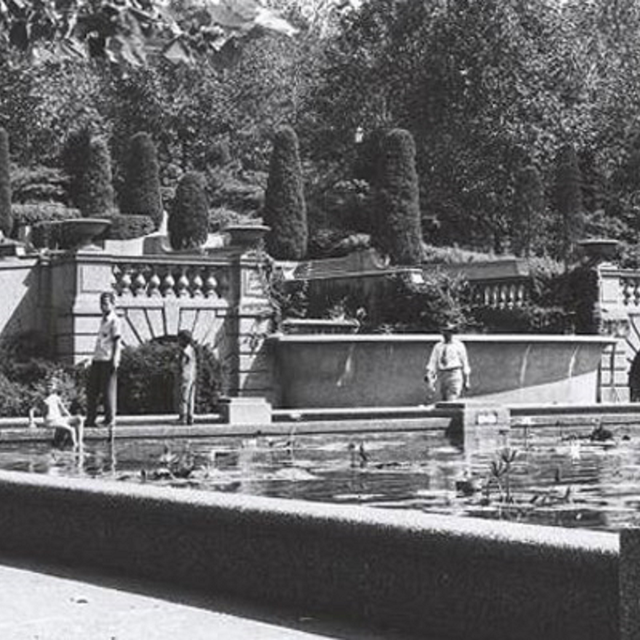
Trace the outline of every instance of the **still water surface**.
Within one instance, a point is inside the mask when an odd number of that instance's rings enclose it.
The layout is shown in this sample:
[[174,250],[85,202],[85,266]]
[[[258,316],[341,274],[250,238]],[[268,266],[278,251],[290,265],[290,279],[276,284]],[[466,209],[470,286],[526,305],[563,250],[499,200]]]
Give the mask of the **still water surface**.
[[453,441],[440,432],[410,432],[282,436],[276,437],[158,440],[117,440],[113,447],[108,443],[86,443],[83,454],[58,450],[45,443],[4,444],[0,449],[0,468],[63,476],[83,476],[168,486],[368,506],[391,509],[414,509],[427,512],[493,518],[532,523],[615,531],[627,526],[640,526],[640,430],[625,428],[613,431],[613,439],[606,442],[589,441],[589,429],[545,428],[512,429],[510,434],[483,432],[482,437],[468,437],[466,442]]

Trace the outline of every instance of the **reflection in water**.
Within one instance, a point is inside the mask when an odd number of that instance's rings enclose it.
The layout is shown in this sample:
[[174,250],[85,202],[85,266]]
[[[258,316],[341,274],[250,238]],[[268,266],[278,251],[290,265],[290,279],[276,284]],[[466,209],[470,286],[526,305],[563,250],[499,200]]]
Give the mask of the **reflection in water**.
[[292,433],[279,437],[177,439],[173,440],[119,440],[112,437],[101,443],[88,442],[77,452],[56,450],[46,443],[6,443],[0,449],[0,468],[55,475],[97,477],[170,486],[352,504],[391,509],[407,509],[573,527],[616,530],[629,525],[640,525],[640,433],[614,433],[603,443],[589,438],[589,428],[530,428],[526,425],[506,433],[497,428],[483,427],[459,437],[432,432],[338,434],[309,436]]

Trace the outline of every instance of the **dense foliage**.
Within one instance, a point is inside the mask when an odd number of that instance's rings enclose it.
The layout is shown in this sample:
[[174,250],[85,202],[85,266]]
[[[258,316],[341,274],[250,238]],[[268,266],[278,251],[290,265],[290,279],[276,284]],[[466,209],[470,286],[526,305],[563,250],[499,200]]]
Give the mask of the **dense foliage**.
[[116,215],[111,218],[111,225],[108,231],[108,239],[123,240],[136,238],[144,236],[153,232],[156,226],[152,218],[148,216],[140,215]]
[[[145,343],[137,347],[124,347],[118,375],[118,412],[128,415],[177,413],[177,405],[178,347],[175,341]],[[202,345],[196,345],[196,354],[198,366],[195,407],[197,413],[212,413],[216,411],[223,384],[222,368],[210,348]]]
[[518,256],[529,256],[540,251],[542,246],[540,240],[539,233],[543,224],[545,208],[544,187],[540,174],[536,167],[530,165],[521,169],[517,174],[515,183],[512,227],[513,231],[512,244],[512,251]]
[[183,176],[178,185],[174,201],[171,207],[168,222],[168,229],[171,246],[177,250],[199,249],[206,241],[208,232],[208,205],[203,177],[195,172],[189,172]]
[[306,256],[308,239],[307,216],[297,134],[291,127],[283,127],[276,134],[274,139],[263,213],[264,223],[270,227],[270,231],[267,235],[267,247],[270,254],[276,258],[292,260],[301,259]]
[[51,358],[51,346],[42,335],[31,332],[17,335],[9,342],[5,342],[0,349],[0,417],[27,417],[30,408],[39,406],[39,401],[46,396],[47,381],[54,376],[57,381],[59,393],[72,412],[83,409],[85,402],[85,396],[82,371],[80,367],[62,365]]
[[560,256],[568,260],[575,250],[576,241],[583,237],[585,224],[582,191],[582,177],[578,163],[578,159],[573,145],[569,144],[560,148],[556,162],[555,190],[554,194],[556,208],[560,216]]
[[163,217],[163,207],[160,186],[159,167],[155,145],[149,134],[145,132],[139,132],[131,138],[126,168],[124,185],[120,208],[122,212],[127,214],[149,216],[158,227]]
[[8,135],[5,129],[0,128],[0,231],[8,236],[12,230],[13,224],[11,202],[11,184],[10,171],[9,142]]
[[420,215],[418,178],[415,166],[415,145],[411,134],[406,130],[396,129],[389,132],[384,138],[381,145],[378,171],[375,181],[375,238],[380,247],[388,254],[394,263],[407,265],[420,264],[422,257],[422,237]]
[[[379,0],[357,3],[320,0],[269,0],[268,4],[299,29],[295,37],[242,38],[242,47],[225,46],[214,59],[208,42],[200,42],[207,28],[186,9],[170,3],[180,45],[170,53],[180,60],[183,44],[191,37],[190,53],[199,63],[188,67],[168,63],[162,56],[145,55],[146,64],[122,68],[123,57],[137,58],[139,32],[123,29],[138,2],[122,2],[105,41],[95,43],[113,63],[65,54],[64,24],[84,4],[80,25],[109,4],[72,1],[68,16],[57,10],[43,18],[51,2],[38,3],[33,12],[21,17],[16,2],[7,5],[5,38],[13,31],[27,38],[26,51],[53,55],[20,56],[20,37],[8,51],[0,50],[0,122],[12,140],[11,158],[23,167],[57,167],[67,130],[87,126],[94,135],[107,135],[113,156],[114,185],[122,193],[129,140],[137,131],[152,131],[157,148],[163,196],[168,203],[182,174],[193,169],[203,172],[215,208],[254,215],[260,207],[274,130],[290,124],[299,137],[311,246],[320,255],[336,228],[346,236],[371,232],[371,207],[331,205],[335,185],[363,183],[357,194],[370,192],[376,176],[363,151],[376,132],[403,127],[415,138],[423,232],[428,242],[477,250],[561,257],[567,247],[556,186],[556,157],[568,144],[574,148],[580,174],[584,224],[564,226],[575,235],[614,236],[633,248],[640,230],[640,132],[637,125],[640,108],[640,41],[640,7],[633,1],[481,0],[434,2]],[[536,169],[544,190],[543,204],[524,216],[536,215],[534,239],[513,219],[523,209],[522,178],[530,166]],[[61,183],[42,183],[59,202],[75,201],[72,184],[68,198],[59,194]],[[73,32],[82,49],[98,36],[104,24],[94,32]],[[637,252],[626,250],[628,265],[638,264]],[[149,43],[151,28],[141,38]],[[437,228],[424,224],[437,218]],[[135,23],[144,23],[144,10]]]

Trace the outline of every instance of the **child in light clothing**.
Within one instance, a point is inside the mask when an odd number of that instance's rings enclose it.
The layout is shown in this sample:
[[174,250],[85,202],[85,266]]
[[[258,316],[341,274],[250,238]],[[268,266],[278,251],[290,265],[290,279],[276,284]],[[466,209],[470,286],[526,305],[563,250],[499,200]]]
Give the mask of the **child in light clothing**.
[[[84,419],[80,416],[73,416],[66,407],[57,391],[57,381],[54,379],[50,379],[47,384],[47,396],[41,400],[41,405],[40,410],[43,415],[43,427],[54,430],[54,442],[63,442],[66,435],[70,437],[74,449],[82,444],[83,435]],[[38,408],[34,407],[29,410],[29,427],[35,427],[35,414]]]
[[179,401],[179,420],[181,424],[192,425],[194,420],[195,394],[196,389],[197,367],[197,359],[192,337],[190,332],[186,330],[181,330],[178,334],[178,343],[180,347],[179,358],[179,387],[178,391]]

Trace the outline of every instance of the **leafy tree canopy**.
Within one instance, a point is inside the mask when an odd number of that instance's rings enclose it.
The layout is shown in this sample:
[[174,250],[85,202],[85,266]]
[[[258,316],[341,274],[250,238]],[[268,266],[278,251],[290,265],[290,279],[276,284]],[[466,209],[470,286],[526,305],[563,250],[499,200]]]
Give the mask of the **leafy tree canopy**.
[[105,58],[111,62],[139,66],[145,64],[149,55],[157,53],[172,61],[189,62],[198,54],[216,54],[256,29],[261,28],[292,35],[296,29],[271,10],[261,5],[255,0],[39,0],[32,2],[25,0],[10,0],[3,4],[0,12],[1,42],[6,47],[13,47],[29,53],[36,60],[96,57]]

